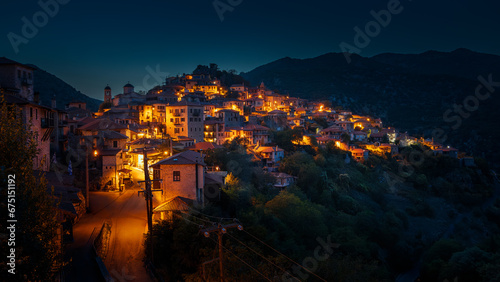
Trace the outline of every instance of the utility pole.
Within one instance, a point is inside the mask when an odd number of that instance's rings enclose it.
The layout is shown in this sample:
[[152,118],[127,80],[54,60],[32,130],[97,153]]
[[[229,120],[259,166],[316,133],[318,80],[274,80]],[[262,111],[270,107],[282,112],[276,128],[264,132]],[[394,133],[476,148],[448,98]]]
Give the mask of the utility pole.
[[241,231],[242,229],[243,231],[243,226],[237,223],[223,225],[219,223],[217,227],[213,227],[201,230],[202,231],[205,237],[209,238],[211,233],[217,233],[218,238],[219,252],[219,260],[220,278],[220,282],[224,282],[224,277],[223,272],[224,274],[223,259],[223,250],[222,239],[222,235],[226,233],[228,228],[236,228]]
[[85,161],[85,165],[86,189],[86,209],[88,213],[90,207],[89,200],[89,170],[88,166],[89,150],[87,149],[85,154],[86,156]]
[[170,156],[174,155],[173,154],[173,140],[171,136],[169,138],[169,142]]
[[153,264],[153,251],[154,247],[153,242],[153,225],[152,221],[153,213],[153,201],[152,203],[153,196],[152,192],[156,192],[159,191],[164,192],[161,190],[151,190],[151,181],[163,181],[159,179],[150,180],[149,173],[147,153],[147,148],[143,148],[144,161],[144,165],[145,181],[138,181],[138,183],[145,182],[145,187],[144,191],[139,191],[138,194],[143,193],[146,201],[147,216],[149,233],[150,235],[150,245],[149,243],[150,251],[150,260]]
[[222,240],[222,235],[223,229],[219,223],[219,232],[217,233],[218,235],[219,253],[219,258],[220,276],[221,282],[225,281],[224,280],[223,271],[223,257]]

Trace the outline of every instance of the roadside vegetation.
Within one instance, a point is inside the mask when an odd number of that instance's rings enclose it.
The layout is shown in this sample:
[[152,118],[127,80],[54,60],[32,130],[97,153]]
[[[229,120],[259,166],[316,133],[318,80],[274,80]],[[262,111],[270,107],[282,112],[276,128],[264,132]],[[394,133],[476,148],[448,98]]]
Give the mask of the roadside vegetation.
[[[356,162],[332,143],[324,147],[295,145],[293,141],[303,138],[299,131],[287,130],[273,134],[274,143],[287,151],[278,170],[296,177],[296,183],[281,192],[273,186],[274,180],[272,175],[263,171],[238,140],[225,144],[224,148],[207,152],[206,163],[229,172],[226,185],[221,192],[221,200],[202,209],[176,216],[173,222],[162,221],[155,226],[156,265],[163,277],[170,281],[201,281],[199,277],[204,277],[209,281],[219,279],[219,262],[204,263],[218,257],[217,235],[206,238],[198,230],[210,227],[212,222],[230,223],[236,217],[245,230],[230,229],[223,237],[225,272],[226,278],[243,281],[263,279],[262,275],[276,281],[281,280],[285,272],[301,280],[322,281],[291,261],[299,263],[327,281],[393,281],[398,275],[418,266],[425,281],[452,281],[456,276],[461,281],[499,281],[500,257],[500,200],[487,202],[495,195],[492,175],[485,161],[477,159],[475,168],[462,168],[455,159],[427,154],[426,148],[417,146],[404,148],[397,157],[372,156],[363,163]],[[305,258],[314,257],[314,251],[319,245],[318,240],[328,239],[335,245],[334,251],[328,254],[328,259],[313,264]],[[416,164],[408,159],[420,151],[424,158]],[[247,262],[253,269],[240,260]]]

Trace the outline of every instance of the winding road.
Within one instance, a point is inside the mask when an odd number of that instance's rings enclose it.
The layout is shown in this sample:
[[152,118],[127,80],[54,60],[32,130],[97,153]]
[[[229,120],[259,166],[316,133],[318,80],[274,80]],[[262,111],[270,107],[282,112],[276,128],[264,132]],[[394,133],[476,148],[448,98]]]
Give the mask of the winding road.
[[[111,233],[108,250],[104,262],[111,277],[116,281],[152,281],[143,264],[144,254],[144,235],[147,231],[147,224],[145,202],[144,198],[138,196],[139,186],[135,186],[121,193],[117,192],[90,192],[90,213],[85,214],[82,218],[73,228],[74,240],[67,248],[66,259],[71,261],[65,269],[65,281],[103,281],[93,255],[91,242],[100,230],[104,221],[111,222]],[[139,170],[133,172],[135,183],[142,178]]]

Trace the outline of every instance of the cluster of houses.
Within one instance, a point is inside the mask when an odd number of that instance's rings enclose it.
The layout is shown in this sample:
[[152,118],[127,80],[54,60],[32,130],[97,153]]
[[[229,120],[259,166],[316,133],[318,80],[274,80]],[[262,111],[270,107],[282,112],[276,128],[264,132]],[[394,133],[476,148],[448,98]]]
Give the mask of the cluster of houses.
[[[5,58],[0,58],[0,89],[9,104],[15,104],[21,109],[23,122],[32,124],[32,128],[37,134],[40,151],[34,162],[34,169],[48,172],[55,161],[76,144],[87,152],[94,172],[106,186],[121,189],[131,169],[143,169],[144,161],[143,148],[152,149],[148,154],[153,177],[164,181],[155,183],[155,189],[163,189],[163,198],[166,206],[189,200],[202,204],[208,199],[217,199],[219,190],[224,184],[226,173],[206,166],[203,151],[220,147],[224,142],[236,140],[244,143],[256,161],[260,162],[264,170],[274,174],[277,180],[274,187],[285,188],[294,182],[294,177],[278,171],[277,167],[286,154],[283,149],[271,144],[270,132],[291,128],[304,130],[303,140],[293,140],[299,144],[310,144],[315,141],[321,146],[331,142],[344,151],[354,160],[363,162],[372,154],[387,156],[397,154],[399,147],[420,143],[426,145],[436,154],[444,154],[458,159],[458,151],[435,143],[431,140],[417,139],[390,127],[384,127],[381,119],[357,115],[347,110],[335,110],[324,103],[282,95],[269,89],[262,83],[254,88],[240,83],[225,87],[219,79],[208,74],[189,74],[166,78],[165,83],[150,90],[145,94],[137,93],[130,82],[124,85],[122,93],[114,95],[109,85],[104,88],[104,107],[98,112],[89,111],[84,102],[74,101],[66,105],[64,110],[57,109],[57,102],[53,99],[50,107],[41,105],[39,97],[34,91],[34,68]],[[76,205],[82,197],[67,197]],[[473,165],[473,158],[464,158],[464,164]],[[211,65],[210,69],[216,69],[217,65]],[[229,92],[235,98],[227,98]],[[174,149],[181,152],[174,154]]]

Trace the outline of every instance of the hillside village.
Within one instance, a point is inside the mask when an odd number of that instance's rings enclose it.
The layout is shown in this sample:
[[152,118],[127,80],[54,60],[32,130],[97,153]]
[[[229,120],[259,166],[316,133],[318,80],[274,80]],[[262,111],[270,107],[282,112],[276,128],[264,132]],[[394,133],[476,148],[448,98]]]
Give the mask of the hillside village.
[[[286,152],[271,142],[271,132],[292,129],[300,131],[301,139],[292,140],[296,145],[325,145],[330,142],[347,153],[347,157],[359,162],[367,160],[370,154],[382,156],[392,156],[398,153],[401,147],[419,144],[429,147],[434,154],[441,154],[460,159],[464,166],[474,166],[474,159],[455,149],[423,138],[418,139],[391,127],[384,127],[382,120],[376,117],[359,115],[341,107],[336,107],[327,101],[311,101],[277,93],[269,89],[262,83],[256,87],[240,84],[224,86],[218,78],[211,75],[219,69],[212,63],[205,73],[167,77],[163,85],[154,87],[144,95],[137,93],[129,81],[117,95],[108,85],[103,90],[103,103],[98,113],[87,110],[85,102],[75,101],[65,105],[65,110],[57,110],[57,101],[53,99],[50,107],[39,105],[40,97],[33,90],[36,79],[33,75],[34,68],[2,57],[0,62],[1,90],[8,104],[16,104],[22,109],[23,119],[33,124],[32,130],[38,132],[39,155],[35,161],[35,169],[49,172],[68,149],[78,146],[92,152],[97,171],[92,171],[99,179],[99,189],[122,189],[131,168],[143,168],[143,147],[151,148],[149,165],[153,167],[155,175],[165,175],[163,163],[172,158],[185,157],[187,162],[194,164],[194,160],[186,153],[172,154],[187,150],[201,152],[219,147],[236,139],[246,146],[247,150],[265,171],[272,173],[277,179],[275,186],[283,189],[293,182],[295,177],[278,171],[278,167]],[[204,203],[204,197],[189,184],[163,181],[164,200],[177,195]],[[201,183],[196,186],[203,190],[205,179],[218,182],[221,188],[225,180],[210,176],[217,168],[206,167],[200,158],[199,164],[206,173],[200,175]],[[176,192],[166,191],[172,184],[177,184]],[[164,178],[176,182],[178,178],[169,176]]]
[[[31,130],[37,133],[39,152],[34,162],[34,169],[48,173],[50,182],[63,196],[59,208],[65,219],[61,219],[61,228],[72,232],[71,227],[86,211],[81,206],[88,206],[88,190],[123,191],[134,182],[132,171],[143,173],[146,147],[149,172],[153,179],[164,180],[153,184],[153,188],[162,192],[155,210],[156,219],[167,219],[173,207],[203,206],[210,202],[220,200],[220,190],[224,188],[229,173],[216,166],[208,165],[205,159],[206,153],[232,142],[243,145],[252,162],[274,177],[273,186],[278,190],[284,190],[298,180],[296,176],[280,171],[280,162],[290,153],[276,143],[273,137],[276,132],[290,130],[294,132],[292,143],[299,147],[313,145],[322,147],[333,146],[344,152],[345,161],[364,163],[373,155],[388,159],[398,154],[402,148],[414,145],[426,146],[434,155],[444,155],[458,160],[462,167],[475,167],[474,159],[466,154],[444,144],[438,144],[431,139],[417,138],[386,125],[379,117],[361,115],[334,105],[329,101],[312,101],[273,91],[263,83],[254,87],[243,84],[224,85],[219,77],[214,76],[219,67],[213,64],[195,73],[166,78],[164,83],[151,89],[145,94],[136,93],[133,82],[128,82],[120,89],[103,88],[103,102],[98,112],[89,111],[84,102],[74,101],[66,105],[64,110],[57,109],[57,101],[53,98],[51,106],[40,105],[40,96],[33,90],[36,83],[32,67],[4,58],[0,58],[0,89],[7,104],[16,105],[22,112],[23,122],[32,124]],[[75,177],[72,184],[65,180],[72,173]],[[67,161],[77,158],[77,162]]]

